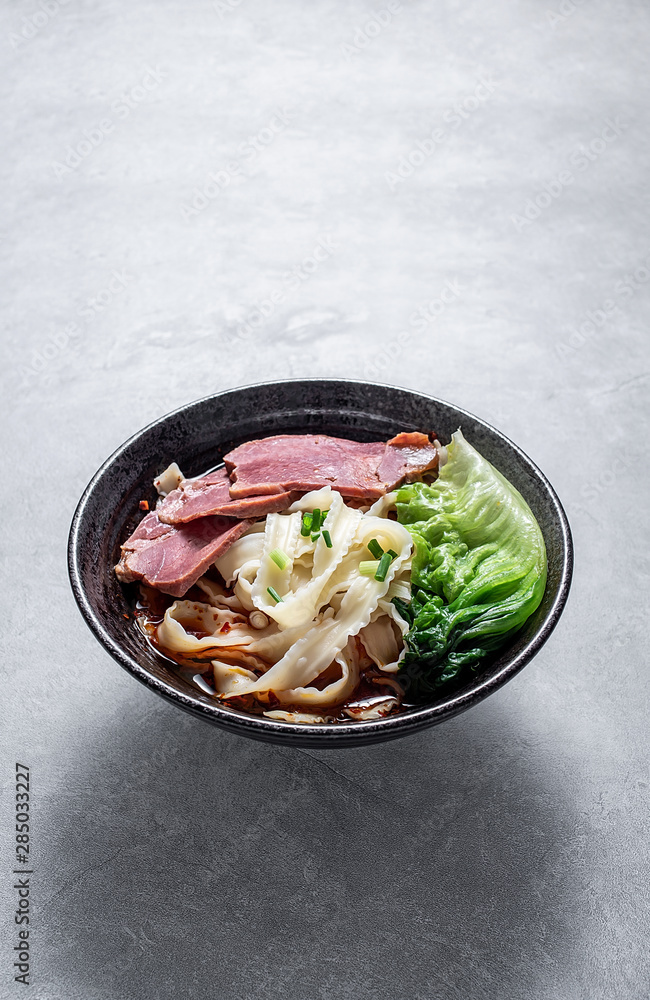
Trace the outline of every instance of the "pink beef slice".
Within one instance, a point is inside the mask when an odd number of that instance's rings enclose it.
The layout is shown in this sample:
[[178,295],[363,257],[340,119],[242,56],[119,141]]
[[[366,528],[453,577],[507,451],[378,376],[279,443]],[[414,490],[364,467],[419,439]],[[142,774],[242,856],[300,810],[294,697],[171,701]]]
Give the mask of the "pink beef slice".
[[425,472],[433,470],[438,467],[439,456],[436,448],[425,434],[418,432],[402,432],[387,442],[384,454],[378,468],[379,478],[386,483],[386,492],[405,482],[409,482],[417,478]]
[[159,520],[157,510],[147,514],[127,541],[121,546],[122,555],[114,571],[122,582],[142,581],[159,590],[175,597],[182,597],[216,559],[224,553],[247,529],[254,521],[216,516],[203,517],[179,527],[165,524]]
[[233,481],[229,494],[234,498],[276,494],[284,490],[308,491],[328,485],[345,496],[372,500],[378,498],[401,482],[436,466],[438,459],[437,451],[426,435],[412,432],[399,434],[388,442],[363,443],[324,435],[279,435],[245,443],[227,454],[223,459]]
[[160,521],[166,524],[184,524],[201,517],[217,515],[239,518],[254,518],[286,509],[293,500],[290,492],[284,491],[273,495],[231,500],[229,489],[231,484],[227,470],[222,468],[199,479],[183,481],[178,489],[172,491],[158,507],[157,512]]

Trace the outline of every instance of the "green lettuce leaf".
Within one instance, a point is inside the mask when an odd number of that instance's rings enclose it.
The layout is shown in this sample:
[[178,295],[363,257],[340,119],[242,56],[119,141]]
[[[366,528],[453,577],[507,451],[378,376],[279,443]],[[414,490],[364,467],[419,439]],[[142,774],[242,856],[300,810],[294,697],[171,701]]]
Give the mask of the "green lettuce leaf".
[[540,604],[546,585],[547,560],[543,536],[532,512],[519,492],[465,440],[460,430],[455,433],[448,448],[448,459],[434,484],[413,483],[400,488],[397,499],[398,520],[407,527],[416,544],[411,573],[412,599],[409,605],[396,599],[397,608],[410,625],[400,677],[410,701],[426,700],[439,689],[462,681],[480,666],[481,661],[513,635]]

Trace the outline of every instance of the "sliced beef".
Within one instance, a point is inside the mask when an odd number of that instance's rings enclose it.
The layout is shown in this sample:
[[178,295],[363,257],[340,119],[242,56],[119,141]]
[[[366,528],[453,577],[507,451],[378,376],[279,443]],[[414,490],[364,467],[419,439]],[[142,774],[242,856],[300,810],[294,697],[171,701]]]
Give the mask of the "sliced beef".
[[385,449],[384,441],[366,444],[324,435],[288,435],[276,436],[244,443],[226,455],[224,461],[233,481],[230,492],[233,498],[257,495],[276,494],[283,490],[309,491],[329,484],[344,495],[368,498],[379,497],[384,491],[377,475],[376,469]]
[[122,554],[114,572],[122,582],[142,581],[159,590],[175,597],[182,597],[215,560],[227,550],[247,529],[254,521],[217,516],[205,516],[178,527],[161,522],[156,511],[151,511],[142,521],[127,541],[121,546]]
[[122,582],[142,581],[163,592],[176,597],[182,596],[208,568],[258,517],[288,508],[293,498],[292,493],[302,493],[329,485],[344,496],[358,502],[377,499],[404,481],[413,479],[438,466],[438,452],[427,436],[417,432],[402,432],[387,442],[362,443],[325,435],[280,435],[245,443],[225,456],[225,467],[195,481],[184,481],[166,497],[157,509],[148,513],[122,547],[122,555],[114,571]]
[[398,484],[436,466],[438,459],[437,451],[426,435],[413,432],[399,434],[388,442],[363,443],[324,435],[280,435],[244,443],[226,455],[224,461],[233,482],[229,494],[234,498],[277,494],[283,490],[308,491],[328,485],[345,496],[372,500],[378,498]]
[[425,472],[437,468],[439,456],[436,448],[425,434],[417,432],[402,432],[387,442],[384,454],[378,468],[378,476],[386,485],[386,493],[405,481],[409,482],[417,478]]
[[183,481],[178,489],[173,490],[157,508],[157,513],[160,521],[166,524],[184,524],[206,516],[219,515],[241,519],[257,517],[286,509],[293,500],[290,492],[284,491],[273,495],[233,500],[230,496],[229,488],[231,484],[227,470],[222,468],[199,479]]

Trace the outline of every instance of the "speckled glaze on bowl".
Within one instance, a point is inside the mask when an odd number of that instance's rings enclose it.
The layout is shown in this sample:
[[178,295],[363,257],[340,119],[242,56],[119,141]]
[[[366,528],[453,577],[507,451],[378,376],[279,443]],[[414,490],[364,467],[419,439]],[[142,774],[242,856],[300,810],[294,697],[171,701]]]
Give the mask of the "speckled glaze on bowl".
[[[573,565],[571,534],[564,510],[549,482],[525,454],[497,430],[471,414],[438,399],[399,388],[349,380],[309,379],[262,383],[219,393],[189,404],[165,416],[138,432],[116,451],[97,472],[81,498],[71,526],[68,551],[70,579],[75,598],[88,625],[110,654],[139,681],[181,708],[233,732],[257,739],[300,746],[354,746],[403,736],[440,722],[472,706],[509,680],[538,652],[553,630],[567,600]],[[221,705],[174,673],[145,641],[132,620],[128,591],[119,583],[113,571],[121,545],[143,515],[137,506],[142,498],[156,499],[151,482],[171,462],[176,460],[186,475],[193,476],[219,463],[226,452],[243,441],[277,433],[320,432],[362,440],[387,439],[401,430],[434,430],[445,444],[459,426],[468,440],[512,482],[528,502],[543,531],[548,557],[548,579],[543,602],[527,623],[471,683],[430,704],[382,720],[321,725],[297,725],[255,716]]]

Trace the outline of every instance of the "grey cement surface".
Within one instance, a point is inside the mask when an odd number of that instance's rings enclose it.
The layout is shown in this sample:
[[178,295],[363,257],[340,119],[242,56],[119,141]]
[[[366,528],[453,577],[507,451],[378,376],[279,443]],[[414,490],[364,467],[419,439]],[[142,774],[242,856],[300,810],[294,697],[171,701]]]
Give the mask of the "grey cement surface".
[[[5,309],[4,345],[3,764],[0,996],[61,1000],[402,998],[406,1000],[644,1000],[650,995],[647,610],[648,554],[647,467],[650,289],[649,6],[636,2],[406,2],[370,22],[388,4],[244,0],[240,2],[9,1],[0,12],[4,67],[2,268]],[[310,375],[370,378],[440,395],[488,419],[520,444],[548,475],[566,505],[576,539],[576,573],[567,611],[545,649],[511,684],[465,715],[405,741],[341,753],[268,747],[224,734],[176,710],[138,685],[105,654],[81,620],[66,581],[66,535],[76,502],[95,469],[131,432],[189,399],[256,380]],[[11,863],[14,760],[31,767],[33,812],[32,986],[14,985]]]

